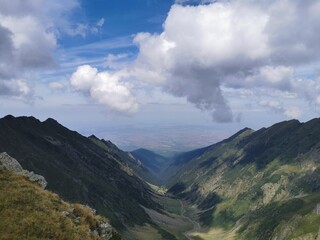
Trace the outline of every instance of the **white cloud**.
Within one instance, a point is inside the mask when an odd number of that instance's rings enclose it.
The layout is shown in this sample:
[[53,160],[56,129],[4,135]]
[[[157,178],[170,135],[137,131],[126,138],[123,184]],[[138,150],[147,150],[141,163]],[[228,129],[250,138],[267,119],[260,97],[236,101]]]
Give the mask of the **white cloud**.
[[102,27],[104,25],[105,21],[105,20],[106,19],[102,18],[98,20],[96,24],[98,27]]
[[48,84],[48,88],[53,91],[63,91],[65,88],[66,87],[63,83],[59,82],[52,82]]
[[2,0],[0,11],[0,84],[2,89],[0,95],[24,97],[31,97],[31,84],[28,78],[32,78],[33,73],[36,71],[55,67],[56,65],[53,52],[57,46],[58,33],[65,21],[65,14],[78,6],[77,0],[67,0],[62,2],[56,1],[22,0],[13,1],[9,0]]
[[175,3],[178,4],[205,4],[217,2],[219,0],[175,0]]
[[121,81],[128,76],[126,72],[117,72],[113,74],[106,72],[98,72],[98,70],[88,65],[84,65],[79,67],[78,67],[77,71],[73,73],[70,80],[72,87],[76,90],[81,92],[95,100],[97,102],[104,105],[111,110],[120,113],[127,114],[131,114],[137,111],[138,107],[138,104],[134,96],[132,95],[130,87],[127,83]]
[[259,102],[259,105],[264,106],[271,108],[275,110],[279,110],[281,111],[283,107],[281,106],[280,102],[273,100],[269,101],[265,100],[263,100]]
[[278,101],[274,100],[263,100],[259,102],[260,107],[261,106],[266,107],[274,111],[282,114],[287,117],[291,119],[295,119],[299,118],[302,114],[302,110],[299,108],[295,106],[285,107]]
[[0,81],[0,95],[9,96],[13,96],[17,98],[21,98],[29,96],[32,92],[31,90],[25,81],[21,80],[19,80],[13,79],[15,80],[5,81]]
[[320,96],[317,96],[316,100],[316,104],[320,106]]
[[263,87],[272,88],[284,91],[292,91],[294,82],[294,71],[293,67],[277,66],[275,67],[266,65],[256,70],[256,73],[250,75],[245,78],[244,81],[240,81],[237,79],[233,79],[234,83],[228,82],[228,86],[234,86],[235,88],[242,87],[246,88],[251,87]]
[[232,114],[220,88],[221,82],[227,75],[247,70],[256,65],[270,53],[267,43],[267,38],[263,30],[268,20],[268,16],[255,9],[251,9],[237,5],[230,5],[217,3],[212,5],[186,6],[176,5],[172,7],[165,22],[163,34],[151,35],[147,33],[141,33],[136,36],[134,41],[138,44],[140,51],[134,67],[134,72],[143,74],[139,78],[151,82],[161,83],[164,90],[176,96],[184,97],[199,108],[212,111],[214,120],[219,122],[232,121]]
[[[316,1],[288,0],[254,1],[250,0],[212,1],[197,1],[200,5],[194,4],[188,5],[191,1],[179,0],[170,10],[164,23],[162,32],[153,34],[144,32],[136,34],[133,41],[139,49],[136,59],[126,63],[121,58],[127,54],[111,55],[107,58],[107,67],[109,72],[103,72],[108,78],[120,75],[119,79],[134,79],[138,82],[154,86],[161,87],[163,91],[177,97],[182,97],[200,109],[211,112],[214,122],[229,122],[235,120],[224,89],[232,89],[239,92],[239,96],[243,96],[243,92],[249,91],[251,96],[263,94],[268,95],[276,95],[281,98],[300,98],[314,103],[319,95],[320,84],[315,80],[296,76],[297,69],[303,64],[317,63],[320,59],[320,16],[315,9],[319,9],[319,5]],[[287,116],[298,116],[300,112],[296,109],[288,109],[279,104],[278,111]],[[277,106],[269,103],[265,106],[277,110]],[[78,87],[86,87],[87,82],[82,80]]]
[[302,110],[297,107],[290,107],[284,111],[284,115],[290,118],[297,119],[302,115]]
[[[159,34],[140,33],[135,36],[134,41],[140,49],[136,60],[132,64],[125,67],[131,75],[138,79],[158,86],[162,86],[163,90],[176,96],[183,97],[200,109],[211,111],[215,122],[226,122],[234,119],[231,109],[221,87],[232,88],[241,91],[249,89],[255,92],[280,92],[284,96],[296,96],[314,102],[317,95],[314,90],[320,85],[311,79],[307,80],[295,76],[296,68],[305,63],[317,62],[320,57],[320,26],[320,15],[315,14],[315,8],[319,7],[315,1],[290,0],[270,1],[232,0],[234,1],[216,1],[210,4],[193,6],[174,5],[171,9],[163,26],[163,32]],[[294,115],[291,110],[287,115]]]
[[63,28],[63,29],[68,35],[73,36],[80,36],[84,38],[93,33],[95,34],[99,33],[104,24],[104,18],[101,18],[101,19],[94,24],[95,25],[84,23],[78,23],[74,25],[68,24],[66,24]]
[[124,68],[127,63],[128,54],[108,54],[105,60],[105,67],[109,68],[110,69],[117,69]]
[[76,36],[78,35],[84,38],[85,37],[86,37],[88,32],[90,28],[87,24],[80,23],[75,26],[70,26],[65,29],[66,33],[70,35],[71,36]]
[[[34,84],[32,78],[39,71],[56,68],[58,65],[55,58],[55,51],[57,48],[59,39],[65,34],[73,36],[79,35],[84,37],[91,33],[98,33],[105,22],[103,18],[91,25],[87,23],[76,23],[68,18],[73,10],[80,10],[80,6],[78,0],[72,0],[58,1],[50,0],[46,1],[38,0],[1,0],[0,17],[0,82],[1,88],[0,95],[27,97],[32,97],[32,91],[30,90]],[[64,88],[56,83],[52,83],[49,88],[57,90]],[[21,81],[29,90],[27,95],[25,90],[20,83]],[[18,83],[16,79],[20,79]],[[16,90],[12,89],[16,86]]]

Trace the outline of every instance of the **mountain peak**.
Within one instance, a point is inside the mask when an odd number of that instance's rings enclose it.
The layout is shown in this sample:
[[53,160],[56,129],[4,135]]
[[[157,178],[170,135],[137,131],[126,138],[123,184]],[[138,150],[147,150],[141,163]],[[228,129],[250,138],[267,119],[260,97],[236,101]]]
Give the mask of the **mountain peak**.
[[8,120],[14,119],[16,118],[12,115],[5,115],[7,116],[3,117],[3,119]]
[[88,137],[90,139],[101,140],[93,134]]
[[250,128],[246,127],[244,128],[231,136],[228,138],[220,142],[221,143],[225,143],[230,142],[235,139],[242,135],[249,135],[255,131]]
[[48,118],[43,122],[46,123],[55,124],[59,124],[60,125],[58,121],[52,118]]
[[8,115],[0,119],[1,121],[8,122],[12,124],[16,124],[23,125],[27,123],[28,124],[33,124],[40,123],[40,120],[32,116],[22,116],[16,117],[12,115]]

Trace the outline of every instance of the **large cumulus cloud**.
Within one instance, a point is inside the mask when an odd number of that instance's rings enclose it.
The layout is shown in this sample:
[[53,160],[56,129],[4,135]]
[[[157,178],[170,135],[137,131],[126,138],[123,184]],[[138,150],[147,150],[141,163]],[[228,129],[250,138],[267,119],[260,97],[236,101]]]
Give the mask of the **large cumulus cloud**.
[[84,65],[79,67],[75,73],[71,77],[71,84],[73,88],[77,91],[81,92],[86,95],[91,97],[99,103],[105,105],[109,109],[118,113],[124,114],[128,114],[136,112],[138,107],[138,103],[131,93],[130,86],[124,82],[120,81],[128,74],[125,72],[118,72],[114,74],[111,74],[107,72],[98,72],[98,70],[88,65]]
[[[163,25],[163,32],[158,34],[140,33],[135,36],[134,43],[139,47],[139,52],[135,61],[127,64],[121,71],[126,70],[128,77],[162,87],[163,91],[186,99],[200,109],[211,111],[213,120],[219,122],[233,121],[233,115],[227,99],[224,95],[224,89],[229,88],[237,90],[254,89],[259,89],[259,94],[264,89],[286,93],[318,103],[320,83],[313,78],[297,77],[297,72],[302,65],[315,64],[319,61],[320,53],[320,5],[319,1],[285,0],[258,1],[250,0],[232,0],[230,1],[199,1],[206,4],[195,5],[175,4],[171,9]],[[298,110],[292,111],[281,105],[280,110],[288,116],[298,116]],[[275,108],[272,104],[259,104],[262,106]],[[189,1],[175,1],[183,4]]]

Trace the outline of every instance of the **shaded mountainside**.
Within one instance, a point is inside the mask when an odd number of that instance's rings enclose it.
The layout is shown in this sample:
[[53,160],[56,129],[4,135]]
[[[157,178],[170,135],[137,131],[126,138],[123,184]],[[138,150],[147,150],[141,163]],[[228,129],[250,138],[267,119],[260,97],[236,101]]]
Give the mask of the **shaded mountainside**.
[[131,152],[130,153],[134,158],[141,162],[141,164],[151,172],[153,176],[150,180],[151,183],[159,185],[162,185],[167,176],[167,172],[165,171],[171,162],[171,159],[169,159],[165,157],[146,149],[141,148]]
[[[25,239],[44,240],[49,239],[102,240],[118,240],[122,239],[108,223],[104,217],[95,214],[95,211],[89,207],[78,204],[71,204],[64,201],[57,195],[43,189],[42,183],[37,181],[31,182],[36,178],[29,178],[29,176],[24,176],[24,171],[16,160],[5,154],[0,154],[0,213],[1,217],[0,226],[0,239]],[[41,177],[36,175],[38,179]]]
[[136,176],[133,171],[127,164],[112,153],[111,147],[106,145],[102,147],[92,140],[66,128],[53,119],[48,119],[42,122],[32,117],[20,117],[6,116],[0,120],[0,152],[6,152],[19,161],[23,168],[41,174],[48,182],[48,189],[59,194],[62,198],[72,202],[78,202],[92,206],[101,214],[109,218],[113,226],[121,231],[130,226],[142,225],[146,223],[153,224],[150,218],[145,212],[144,207],[152,209],[159,209],[159,204],[152,199],[153,194],[147,184]]
[[109,154],[115,158],[120,164],[128,166],[128,167],[134,171],[136,175],[143,179],[145,181],[150,182],[154,184],[158,184],[160,182],[158,178],[145,166],[139,161],[139,159],[134,158],[130,153],[123,151],[110,141],[107,141],[103,139],[99,139],[95,136],[93,135],[89,137],[89,139],[103,149]]
[[[76,227],[71,224],[78,218],[73,211],[77,205],[69,205],[61,200],[56,195],[49,193],[27,180],[28,178],[44,187],[48,181],[47,188],[69,201],[82,203],[93,207],[101,214],[109,218],[112,224],[127,240],[136,239],[205,239],[282,240],[291,239],[307,240],[319,238],[320,216],[315,210],[320,202],[320,118],[304,123],[294,120],[279,123],[256,131],[246,128],[225,140],[207,147],[180,154],[173,159],[168,159],[145,149],[139,149],[129,153],[121,150],[111,142],[93,136],[85,137],[64,127],[52,118],[42,122],[32,117],[18,117],[8,116],[0,120],[0,152],[6,152],[19,161],[23,168],[13,163],[10,168],[15,169],[19,176],[0,169],[1,192],[13,199],[18,211],[22,211],[20,207],[32,209],[38,200],[42,203],[40,192],[46,198],[43,202],[57,211],[49,214],[56,222],[53,228],[59,232],[61,211],[68,211],[71,218],[66,220],[72,235]],[[27,194],[22,198],[19,192],[5,193],[9,189],[16,189],[21,185],[32,195]],[[86,232],[87,239],[91,239],[90,232],[95,228],[87,222],[81,222]],[[0,205],[1,214],[5,213],[8,203],[3,196]],[[89,214],[87,207],[80,207],[80,213]],[[46,222],[42,213],[31,212],[37,215]],[[0,161],[6,161],[7,155],[0,155]],[[12,222],[0,224],[3,229]],[[40,212],[47,213],[48,209],[39,208]],[[165,183],[168,190],[160,186]],[[30,186],[38,190],[29,190]],[[22,224],[29,224],[29,220]]]
[[194,234],[201,239],[210,239],[216,232],[215,228],[225,233],[224,235],[216,235],[223,239],[316,239],[320,224],[320,216],[313,212],[320,200],[320,119],[315,119],[305,123],[295,120],[278,123],[268,128],[263,128],[257,131],[249,129],[244,129],[230,138],[208,147],[185,154],[185,158],[179,158],[170,166],[178,172],[168,181],[169,192],[178,196],[197,206],[198,210],[198,218],[202,225],[209,233]]

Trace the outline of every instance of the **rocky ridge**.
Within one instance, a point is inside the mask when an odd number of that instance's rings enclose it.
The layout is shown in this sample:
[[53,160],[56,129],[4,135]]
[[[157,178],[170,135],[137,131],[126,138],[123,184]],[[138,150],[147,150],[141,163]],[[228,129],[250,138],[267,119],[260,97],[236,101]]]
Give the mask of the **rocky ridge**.
[[29,171],[22,168],[22,167],[17,160],[8,155],[6,152],[2,152],[4,153],[0,153],[0,168],[6,170],[10,171],[16,174],[22,175],[26,177],[32,182],[34,182],[41,186],[44,190],[47,185],[47,182],[45,178],[43,176],[36,174],[32,171]]

